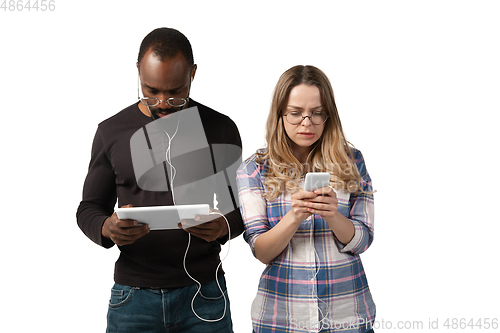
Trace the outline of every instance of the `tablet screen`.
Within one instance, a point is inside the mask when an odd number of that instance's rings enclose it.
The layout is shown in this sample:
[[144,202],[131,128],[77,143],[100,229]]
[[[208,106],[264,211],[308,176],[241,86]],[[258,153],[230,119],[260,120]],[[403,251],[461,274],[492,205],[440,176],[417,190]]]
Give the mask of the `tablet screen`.
[[148,224],[151,230],[178,229],[178,223],[183,219],[192,219],[197,215],[209,215],[209,204],[197,204],[195,205],[160,206],[140,207],[118,208],[116,210],[119,219],[132,219],[137,221],[140,223],[144,223]]

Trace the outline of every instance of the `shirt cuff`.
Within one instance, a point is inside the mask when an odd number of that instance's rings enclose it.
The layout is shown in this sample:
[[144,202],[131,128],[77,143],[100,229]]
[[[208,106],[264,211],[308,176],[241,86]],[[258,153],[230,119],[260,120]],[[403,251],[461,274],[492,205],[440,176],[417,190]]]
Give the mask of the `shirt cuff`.
[[357,251],[352,251],[358,248],[361,244],[363,237],[363,229],[359,222],[348,219],[353,223],[355,230],[354,235],[350,242],[345,245],[339,242],[340,246],[340,252],[344,253],[349,252],[355,252]]

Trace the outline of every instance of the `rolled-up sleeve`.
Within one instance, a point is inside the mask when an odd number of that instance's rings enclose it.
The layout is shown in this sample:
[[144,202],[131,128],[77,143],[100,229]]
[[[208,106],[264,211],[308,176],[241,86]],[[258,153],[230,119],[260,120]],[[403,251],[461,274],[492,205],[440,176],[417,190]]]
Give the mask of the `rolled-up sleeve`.
[[341,252],[348,252],[354,254],[360,254],[367,250],[373,241],[374,235],[374,203],[373,188],[370,177],[367,171],[364,159],[360,151],[356,150],[355,149],[354,154],[357,168],[361,176],[360,185],[363,192],[355,194],[351,194],[350,203],[351,207],[348,218],[353,223],[355,230],[354,236],[350,242],[344,246],[341,245]]
[[269,230],[270,228],[267,215],[267,205],[266,200],[262,195],[264,192],[264,187],[261,180],[261,173],[259,168],[255,162],[251,159],[243,162],[237,172],[237,179],[238,193],[240,205],[240,209],[244,224],[245,229],[243,235],[245,240],[250,246],[255,257],[254,244],[259,235]]

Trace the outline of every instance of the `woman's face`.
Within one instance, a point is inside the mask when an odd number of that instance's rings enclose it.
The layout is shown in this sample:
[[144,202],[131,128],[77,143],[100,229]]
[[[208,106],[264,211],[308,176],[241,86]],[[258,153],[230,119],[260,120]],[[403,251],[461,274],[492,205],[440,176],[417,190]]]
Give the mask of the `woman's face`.
[[303,115],[301,117],[317,115],[324,110],[321,101],[320,91],[317,86],[310,86],[305,84],[301,84],[294,87],[290,92],[288,100],[283,111],[283,122],[285,131],[292,142],[291,150],[299,160],[306,158],[311,149],[312,145],[319,140],[323,132],[325,124],[316,125],[312,123],[310,118],[304,118],[299,124],[290,124],[289,120],[294,116]]

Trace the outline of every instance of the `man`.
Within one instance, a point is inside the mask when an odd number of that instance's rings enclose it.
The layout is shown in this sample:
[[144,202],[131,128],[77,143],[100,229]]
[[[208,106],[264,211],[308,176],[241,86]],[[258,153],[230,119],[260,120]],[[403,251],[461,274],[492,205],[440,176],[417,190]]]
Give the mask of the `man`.
[[[231,184],[235,176],[235,171],[241,160],[241,141],[237,127],[231,119],[191,99],[189,93],[196,71],[190,43],[181,32],[168,28],[158,28],[147,35],[141,43],[137,64],[143,98],[115,115],[99,124],[93,143],[89,170],[83,187],[83,198],[77,210],[77,224],[91,240],[107,249],[116,244],[121,252],[115,266],[115,284],[112,289],[108,313],[108,332],[232,332],[232,328],[227,293],[221,293],[225,288],[224,274],[219,268],[220,245],[243,232],[243,224]],[[182,223],[177,230],[150,230],[149,226],[133,220],[120,220],[114,210],[116,199],[119,206],[154,206],[197,203],[209,203],[212,208],[215,194],[219,210],[225,214],[196,216],[198,226],[182,229]],[[202,285],[199,294],[197,281]]]

